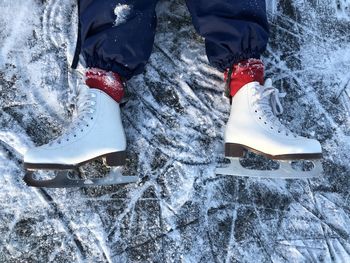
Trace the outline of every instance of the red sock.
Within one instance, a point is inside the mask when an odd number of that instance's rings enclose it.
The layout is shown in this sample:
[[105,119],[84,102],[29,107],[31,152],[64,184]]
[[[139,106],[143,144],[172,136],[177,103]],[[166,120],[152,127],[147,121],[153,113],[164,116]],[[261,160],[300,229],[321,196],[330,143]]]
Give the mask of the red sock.
[[89,68],[86,72],[86,83],[90,88],[94,88],[99,89],[105,92],[117,102],[119,103],[123,97],[124,95],[124,85],[122,80],[119,74],[110,71],[108,72],[104,70],[96,68]]
[[[249,83],[256,81],[263,85],[264,79],[264,66],[263,62],[259,59],[247,59],[233,65],[231,69],[227,69],[224,74],[224,78],[227,83],[227,87],[226,94],[228,97],[232,97],[238,92],[240,88]],[[228,80],[228,75],[231,70],[231,78],[232,79]]]

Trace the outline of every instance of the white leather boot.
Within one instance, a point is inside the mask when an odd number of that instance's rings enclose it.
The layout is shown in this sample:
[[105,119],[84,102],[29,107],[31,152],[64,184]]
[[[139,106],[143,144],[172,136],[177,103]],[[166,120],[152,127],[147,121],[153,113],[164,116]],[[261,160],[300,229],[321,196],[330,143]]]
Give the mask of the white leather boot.
[[[244,156],[245,152],[250,151],[274,160],[319,160],[322,156],[322,151],[320,143],[316,140],[299,136],[293,133],[280,122],[276,115],[280,114],[284,111],[278,98],[286,96],[272,86],[272,81],[268,78],[263,86],[256,82],[251,82],[242,87],[235,95],[232,99],[232,103],[230,115],[225,131],[225,156],[231,160],[231,166],[226,168],[221,168],[217,169],[217,174],[228,174],[242,176],[265,177],[290,178],[298,178],[300,174],[288,167],[287,162],[280,162],[283,171],[280,169],[276,171],[265,171],[244,169],[240,164],[238,159]],[[314,170],[302,174],[305,178],[317,176],[322,170],[320,162],[314,162]]]
[[322,157],[322,152],[320,143],[316,140],[299,136],[293,133],[280,122],[276,115],[281,114],[283,111],[279,98],[285,96],[272,86],[272,81],[268,78],[263,86],[256,82],[249,83],[242,87],[233,98],[230,115],[225,132],[225,155],[229,157],[238,157],[243,155],[244,150],[251,150],[272,159],[286,160],[305,159],[318,159]]
[[63,169],[75,169],[86,162],[99,158],[105,158],[107,166],[117,166],[125,164],[125,158],[126,140],[124,131],[121,120],[119,104],[104,92],[98,89],[90,88],[84,84],[80,84],[77,107],[77,115],[73,120],[72,125],[58,138],[48,144],[30,149],[24,154],[24,167],[29,170],[46,169],[62,170]]

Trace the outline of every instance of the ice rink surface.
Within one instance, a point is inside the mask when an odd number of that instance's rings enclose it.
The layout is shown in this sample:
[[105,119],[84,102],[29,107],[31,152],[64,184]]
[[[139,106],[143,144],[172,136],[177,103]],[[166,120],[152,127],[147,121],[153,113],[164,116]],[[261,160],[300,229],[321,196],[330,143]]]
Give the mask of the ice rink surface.
[[[128,161],[123,174],[138,175],[141,179],[136,185],[103,187],[86,189],[37,189],[27,187],[23,181],[22,155],[29,146],[45,144],[59,135],[70,122],[74,110],[75,84],[75,73],[68,69],[75,46],[77,18],[75,0],[1,0],[0,8],[0,154],[0,262],[279,262],[350,262],[350,117],[350,2],[346,0],[328,0],[308,1],[292,0],[268,1],[271,40],[264,58],[268,76],[272,77],[276,87],[288,93],[283,102],[285,111],[281,120],[296,133],[318,139],[324,150],[323,166],[325,173],[315,180],[301,180],[245,179],[214,175],[215,166],[224,163],[223,148],[223,128],[228,118],[229,106],[227,99],[222,96],[223,86],[222,74],[209,66],[205,54],[203,40],[195,32],[183,0],[161,0],[158,6],[158,32],[152,56],[144,74],[131,79],[122,113],[128,139]],[[100,176],[109,171],[98,162],[83,166],[83,176]],[[252,156],[247,165],[266,167],[266,160]]]

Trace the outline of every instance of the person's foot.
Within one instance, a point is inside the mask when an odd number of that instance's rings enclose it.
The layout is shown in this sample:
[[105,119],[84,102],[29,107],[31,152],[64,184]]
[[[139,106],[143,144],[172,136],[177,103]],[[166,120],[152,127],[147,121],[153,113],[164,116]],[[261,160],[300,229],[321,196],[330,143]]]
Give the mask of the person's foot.
[[279,99],[285,95],[280,93],[277,89],[272,86],[272,81],[268,78],[263,85],[256,81],[246,84],[233,96],[230,115],[225,132],[225,157],[242,157],[245,151],[249,150],[265,156],[271,159],[285,160],[310,159],[318,159],[322,157],[322,151],[320,143],[316,140],[299,136],[293,133],[279,121],[276,115],[281,114],[283,110]]
[[[123,90],[120,78],[115,78],[110,73],[99,70],[95,70],[91,73],[90,69],[87,73],[87,78],[86,83],[96,85],[96,87],[88,86],[84,83],[79,85],[79,91],[77,103],[77,113],[71,124],[65,132],[59,137],[48,144],[32,148],[27,151],[24,156],[24,167],[29,170],[44,169],[72,169],[76,168],[84,163],[97,158],[105,158],[106,164],[110,166],[116,166],[123,165],[125,161],[126,140],[120,114],[119,104],[115,98],[121,99]],[[98,80],[105,84],[102,89],[99,84]],[[105,92],[112,93],[109,95]]]

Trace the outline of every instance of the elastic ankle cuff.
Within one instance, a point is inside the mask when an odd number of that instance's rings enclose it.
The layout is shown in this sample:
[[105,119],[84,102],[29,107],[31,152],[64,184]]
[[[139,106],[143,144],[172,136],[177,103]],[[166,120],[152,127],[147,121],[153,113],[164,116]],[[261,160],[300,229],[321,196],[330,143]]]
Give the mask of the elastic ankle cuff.
[[95,68],[88,68],[85,74],[86,78],[85,82],[87,86],[91,88],[95,88],[103,91],[107,94],[117,102],[119,103],[122,99],[124,95],[125,91],[124,90],[124,84],[119,74],[110,71],[108,72],[101,69]]
[[225,94],[229,97],[233,97],[243,86],[251,82],[257,81],[262,85],[264,81],[264,65],[262,61],[258,59],[251,58],[246,60],[241,61],[235,64],[230,68],[225,71],[224,76],[227,85],[226,86]]

